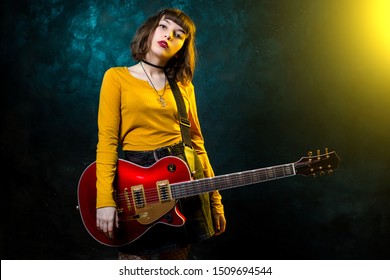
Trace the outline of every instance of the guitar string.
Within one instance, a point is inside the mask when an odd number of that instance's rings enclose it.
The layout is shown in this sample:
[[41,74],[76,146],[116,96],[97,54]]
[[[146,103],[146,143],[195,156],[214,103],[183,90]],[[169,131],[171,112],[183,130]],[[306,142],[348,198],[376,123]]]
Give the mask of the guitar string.
[[[262,168],[237,174],[238,175],[248,173],[256,173],[256,182],[266,181],[269,179],[281,178],[285,177],[289,175],[296,175],[292,173],[285,174],[285,167],[295,166],[295,168],[299,168],[308,164],[306,163],[301,163],[292,163],[270,168]],[[202,180],[198,181],[190,181],[193,187],[183,191],[178,188],[175,189],[176,194],[179,193],[189,196],[196,190],[193,194],[197,194],[202,193],[198,190],[204,188],[204,192],[210,191],[209,188],[205,188]],[[145,203],[160,202],[160,197],[157,189],[151,188],[153,189],[144,189],[144,195]],[[249,183],[238,178],[231,177],[231,178],[222,177],[218,178],[213,177],[218,181],[232,181],[239,182],[244,185],[253,183],[253,178]],[[122,201],[129,202],[132,207],[134,207],[134,200],[130,198],[128,194],[122,193],[117,195],[117,201],[122,202]],[[190,182],[186,182],[181,182],[172,184],[171,187],[176,185],[180,186]],[[268,178],[267,174],[271,169],[275,175],[270,178]],[[310,164],[316,163],[322,161],[321,159],[314,159]],[[276,174],[281,171],[278,167],[282,168],[283,174]],[[170,195],[174,195],[172,188],[170,191]],[[260,176],[265,176],[265,179],[261,180]]]
[[[154,199],[159,199],[158,190],[156,189],[145,189],[144,192],[146,197],[151,200]],[[126,200],[129,195],[125,193],[121,193],[116,196],[118,200],[122,200],[120,199]],[[182,182],[180,183],[176,183],[171,185],[171,194],[172,192],[172,187],[176,186],[181,187],[187,183],[188,184],[189,182]],[[182,193],[184,193],[185,189],[181,190],[178,188],[177,188],[174,190],[177,194],[177,192]],[[200,186],[204,185],[199,183],[194,183],[192,180],[191,183],[194,185],[198,185],[197,190],[199,190],[199,186]],[[194,189],[193,188],[189,188],[191,189],[187,189],[186,193],[190,193],[188,192]],[[206,192],[210,189],[208,188],[204,188],[204,191]],[[187,194],[190,195],[192,194]]]
[[[198,193],[199,192],[193,193],[194,189],[198,191],[203,188],[198,188],[203,186],[204,188],[203,187],[204,192],[206,192],[210,191],[209,188],[204,187],[204,182],[200,182],[188,181],[190,182],[185,182],[175,183],[170,186],[173,187],[183,187],[183,185],[192,183],[195,187],[189,189],[188,188],[186,192],[185,189],[181,190],[179,189],[181,188],[176,188],[175,191],[177,193],[185,193],[185,195],[190,196]],[[156,189],[146,189],[145,191],[144,189],[145,196],[148,200],[149,202],[158,201],[160,200],[160,196],[158,194],[158,190]],[[129,195],[125,193],[121,193],[116,196],[118,202],[119,201],[128,201]],[[130,203],[132,203],[132,199],[130,199]]]
[[[144,191],[146,195],[150,200],[159,198],[158,193],[155,195],[148,196],[148,194],[150,194],[153,192],[157,192],[157,189],[146,189]],[[262,169],[259,169],[251,171],[249,172],[258,172],[258,176],[264,175],[268,178],[267,174],[268,169],[266,168],[267,169],[260,168]],[[278,171],[275,166],[274,168],[270,168],[275,172],[275,177],[273,178],[283,177],[287,175],[283,174],[283,176],[276,176],[276,172],[278,172]],[[307,163],[295,163],[295,167],[303,166],[307,165]],[[126,197],[126,194],[118,194],[117,197],[119,199],[123,199],[121,198]],[[199,188],[199,185],[203,183],[202,182],[198,183],[193,181],[191,183]],[[290,166],[293,164],[287,164],[280,167]],[[322,160],[315,160],[311,163],[315,163],[320,161]],[[187,182],[181,182],[181,184],[185,184]],[[266,180],[269,178],[264,179]],[[261,182],[262,180],[258,181]],[[207,189],[204,190],[207,191]]]
[[[190,183],[195,186],[194,187],[186,191],[186,195],[191,196],[190,191],[194,191],[195,188],[197,192],[193,193],[198,195],[199,187],[204,186],[204,181],[200,181],[196,182],[195,181],[175,183],[170,186],[180,185],[184,185]],[[145,196],[149,202],[158,201],[160,200],[157,189],[144,189]],[[265,180],[269,179],[267,175],[268,170],[260,169],[256,169],[258,170],[248,171],[248,173],[257,173],[256,177],[257,181],[261,182],[263,180],[259,180],[262,175],[266,177]],[[224,182],[231,181],[239,182],[244,185],[248,182],[235,178],[235,180],[230,178],[229,179],[225,178],[217,178],[217,181],[226,181]],[[116,196],[118,201],[127,201],[129,196],[125,193],[121,193]],[[283,176],[277,176],[276,172],[281,171],[274,168],[270,169],[274,172],[274,176],[270,179],[274,178],[285,177],[286,175],[282,167],[283,172]],[[209,188],[204,187],[204,192],[210,191]],[[180,189],[175,189],[176,192],[183,193]],[[292,164],[287,164],[281,167],[289,166]],[[251,180],[250,184],[254,180]],[[156,194],[151,195],[155,192]],[[132,200],[129,201],[132,202]]]
[[[204,187],[205,184],[204,185],[204,181],[198,182],[200,181],[194,182],[196,181],[188,181],[186,182],[182,182],[171,184],[171,190],[173,186],[174,187],[179,187],[175,189],[176,192],[183,193],[185,190],[186,189],[180,190],[180,186],[181,187],[186,187],[183,185],[190,184],[194,186],[192,188],[188,188],[187,191],[188,193],[188,190],[192,191],[195,189],[197,190],[202,189],[200,187],[204,186],[203,190],[206,192],[211,190],[208,187]],[[155,188],[151,188],[153,189],[144,189],[144,193],[145,193],[147,197],[148,194],[157,193],[156,195],[152,195],[148,197],[153,198],[158,198],[158,190]],[[121,193],[116,196],[118,198],[120,198],[125,197],[129,195],[125,193]]]
[[[289,174],[286,175],[284,171],[285,171],[283,167],[282,169],[282,170],[278,170],[274,168],[275,169],[270,169],[274,172],[274,176],[268,176],[269,172],[269,170],[264,170],[260,169],[258,170],[248,171],[248,173],[253,173],[257,172],[258,174],[256,176],[256,180],[252,180],[249,183],[244,180],[235,178],[227,178],[229,179],[223,178],[212,178],[218,181],[233,181],[237,183],[241,183],[244,184],[248,183],[249,184],[254,181],[259,182],[266,180],[271,179],[288,176]],[[197,192],[199,189],[199,187],[204,185],[204,181],[200,180],[196,182],[195,181],[183,182],[182,182],[171,184],[171,187],[183,185],[188,184],[192,184],[194,187],[189,190],[196,188]],[[148,188],[143,190],[145,194],[150,194],[154,192],[157,192],[157,194],[154,198],[158,197],[158,190],[153,188],[151,189]],[[126,196],[128,195],[124,193],[120,194],[119,193],[117,197]],[[206,191],[210,191],[208,187],[205,187],[204,190]],[[265,176],[265,179],[261,180],[260,176]],[[282,167],[288,166],[290,165],[286,165],[284,166],[280,166]],[[279,172],[283,171],[283,175]],[[175,190],[181,192],[179,191],[181,190],[177,189]],[[153,198],[153,195],[149,197]],[[242,175],[242,172],[241,174],[238,175]]]

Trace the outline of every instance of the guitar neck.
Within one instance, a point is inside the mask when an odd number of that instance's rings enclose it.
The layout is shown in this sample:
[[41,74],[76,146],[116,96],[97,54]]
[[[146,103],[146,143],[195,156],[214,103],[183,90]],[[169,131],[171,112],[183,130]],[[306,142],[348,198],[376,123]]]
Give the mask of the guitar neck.
[[288,177],[296,175],[295,166],[293,163],[264,168],[263,168],[217,176],[209,178],[205,178],[177,183],[172,184],[171,186],[172,198],[177,199],[192,196],[217,190],[222,190],[244,186]]

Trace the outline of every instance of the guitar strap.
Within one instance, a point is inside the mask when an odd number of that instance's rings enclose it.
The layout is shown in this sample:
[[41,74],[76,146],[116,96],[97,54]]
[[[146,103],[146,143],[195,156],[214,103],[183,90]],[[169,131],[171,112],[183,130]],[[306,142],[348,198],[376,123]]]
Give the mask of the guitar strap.
[[176,82],[173,78],[168,78],[168,80],[176,101],[177,106],[179,115],[179,119],[180,123],[182,138],[185,145],[189,147],[193,147],[192,146],[190,135],[190,123],[186,110],[183,98],[180,92],[180,90]]
[[179,88],[175,80],[168,77],[168,80],[176,101],[177,106],[179,115],[180,125],[183,143],[184,143],[184,155],[188,165],[193,175],[197,178],[203,178],[204,176],[202,165],[198,156],[192,146],[190,134],[190,123],[187,112],[185,106],[184,101]]

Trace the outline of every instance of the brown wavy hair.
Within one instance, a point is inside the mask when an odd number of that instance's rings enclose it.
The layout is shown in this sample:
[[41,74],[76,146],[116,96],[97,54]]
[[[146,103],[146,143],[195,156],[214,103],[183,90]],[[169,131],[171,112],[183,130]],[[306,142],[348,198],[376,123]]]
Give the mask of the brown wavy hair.
[[137,30],[132,40],[130,45],[132,57],[135,61],[140,61],[145,58],[146,53],[150,50],[151,40],[160,21],[163,18],[171,20],[183,28],[187,36],[183,45],[176,55],[169,60],[165,68],[165,72],[169,77],[174,78],[184,84],[192,81],[194,75],[197,53],[195,43],[195,38],[196,26],[190,17],[182,11],[178,9],[169,8],[162,10],[145,21]]

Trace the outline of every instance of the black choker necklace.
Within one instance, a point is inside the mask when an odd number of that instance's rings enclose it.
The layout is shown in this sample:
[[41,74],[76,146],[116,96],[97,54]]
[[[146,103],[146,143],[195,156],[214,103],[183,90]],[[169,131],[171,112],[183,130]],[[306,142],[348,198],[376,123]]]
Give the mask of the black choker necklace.
[[159,66],[146,61],[142,59],[141,61],[150,66],[161,69],[165,69],[165,66]]

